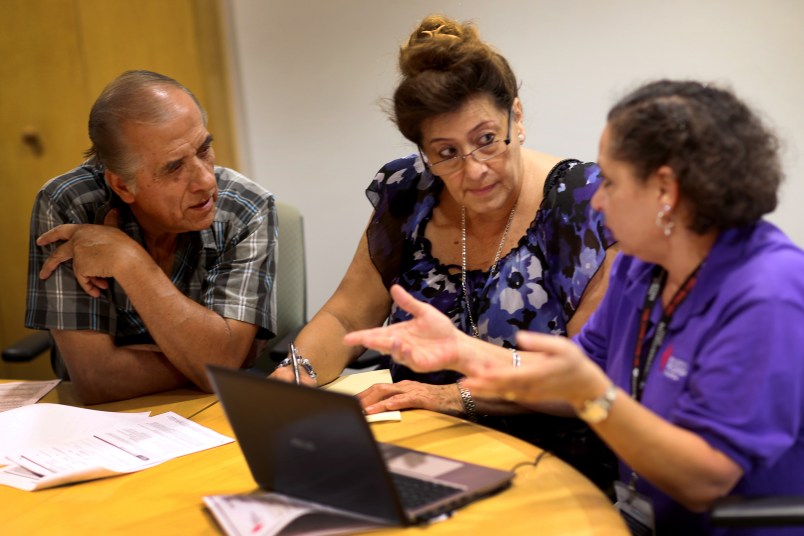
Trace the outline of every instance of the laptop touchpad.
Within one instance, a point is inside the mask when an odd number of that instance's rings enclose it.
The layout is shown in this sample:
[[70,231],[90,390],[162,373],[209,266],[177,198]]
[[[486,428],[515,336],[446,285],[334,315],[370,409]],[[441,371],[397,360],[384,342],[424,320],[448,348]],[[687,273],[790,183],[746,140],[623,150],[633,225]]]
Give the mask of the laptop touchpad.
[[391,470],[406,473],[414,473],[435,478],[450,472],[463,466],[459,462],[421,453],[413,452],[409,452],[392,458],[388,460],[388,465]]

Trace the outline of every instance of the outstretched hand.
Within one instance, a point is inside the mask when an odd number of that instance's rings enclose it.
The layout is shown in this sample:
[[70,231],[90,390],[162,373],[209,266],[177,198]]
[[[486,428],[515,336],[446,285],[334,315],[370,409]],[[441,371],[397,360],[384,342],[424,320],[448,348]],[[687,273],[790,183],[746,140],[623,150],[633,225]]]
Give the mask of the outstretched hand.
[[520,332],[517,337],[518,348],[523,351],[521,366],[517,368],[502,365],[499,361],[493,366],[472,369],[464,384],[468,389],[479,396],[500,397],[510,401],[529,403],[537,403],[549,401],[561,401],[568,402],[578,408],[583,401],[599,395],[610,382],[605,373],[585,355],[579,346],[567,338],[539,333]]
[[466,337],[452,323],[449,318],[433,307],[416,299],[397,284],[391,288],[391,296],[400,308],[411,314],[410,320],[393,324],[389,326],[352,332],[344,336],[344,343],[351,346],[364,346],[389,355],[396,361],[418,372],[426,372],[447,369],[460,370],[458,347],[461,337]]

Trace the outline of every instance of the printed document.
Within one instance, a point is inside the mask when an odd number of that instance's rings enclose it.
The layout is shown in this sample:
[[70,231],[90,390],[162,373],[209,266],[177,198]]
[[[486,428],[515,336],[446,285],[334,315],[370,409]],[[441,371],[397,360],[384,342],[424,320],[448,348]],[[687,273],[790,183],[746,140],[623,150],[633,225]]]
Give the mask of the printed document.
[[134,414],[106,412],[53,404],[36,404],[0,413],[0,428],[6,432],[0,440],[0,453],[10,465],[0,470],[0,484],[31,491],[82,481],[139,471],[174,458],[232,442],[229,438],[171,412],[151,417],[146,414]]
[[35,403],[55,387],[62,380],[56,379],[57,380],[12,382],[6,383],[0,383],[0,412]]
[[220,495],[204,497],[204,502],[227,536],[272,536],[280,533],[284,536],[297,535],[329,535],[351,533],[389,527],[389,526],[356,518],[335,509],[298,500],[279,494],[267,492],[245,495]]
[[[323,386],[324,389],[351,395],[356,395],[375,384],[392,383],[392,378],[388,369],[380,369],[366,372],[344,375]],[[400,411],[388,411],[366,416],[366,421],[371,422],[395,421],[398,422],[402,419]]]

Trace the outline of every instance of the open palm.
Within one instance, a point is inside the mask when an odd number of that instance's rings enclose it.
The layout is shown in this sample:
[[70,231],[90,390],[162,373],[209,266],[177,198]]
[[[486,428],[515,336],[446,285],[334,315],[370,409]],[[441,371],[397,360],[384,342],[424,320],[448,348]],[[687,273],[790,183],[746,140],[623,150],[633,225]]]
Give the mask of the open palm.
[[410,320],[384,327],[353,332],[343,338],[346,345],[361,345],[390,355],[396,361],[420,372],[448,369],[455,369],[459,366],[457,346],[459,337],[463,335],[452,323],[449,318],[430,305],[417,300],[398,285],[391,287],[391,295],[398,306],[413,316]]

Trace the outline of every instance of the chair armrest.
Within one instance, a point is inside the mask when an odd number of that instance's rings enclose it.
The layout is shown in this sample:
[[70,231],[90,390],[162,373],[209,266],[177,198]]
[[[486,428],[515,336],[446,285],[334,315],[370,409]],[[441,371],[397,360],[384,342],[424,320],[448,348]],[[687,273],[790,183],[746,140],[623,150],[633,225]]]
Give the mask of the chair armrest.
[[731,496],[717,501],[711,511],[711,523],[716,526],[729,526],[733,527],[744,526],[761,526],[804,525],[804,496],[778,496],[756,497],[743,497]]
[[39,355],[51,349],[52,345],[52,340],[49,332],[45,331],[41,331],[29,335],[17,341],[11,346],[4,349],[2,353],[2,360],[8,362],[25,362],[30,361]]

